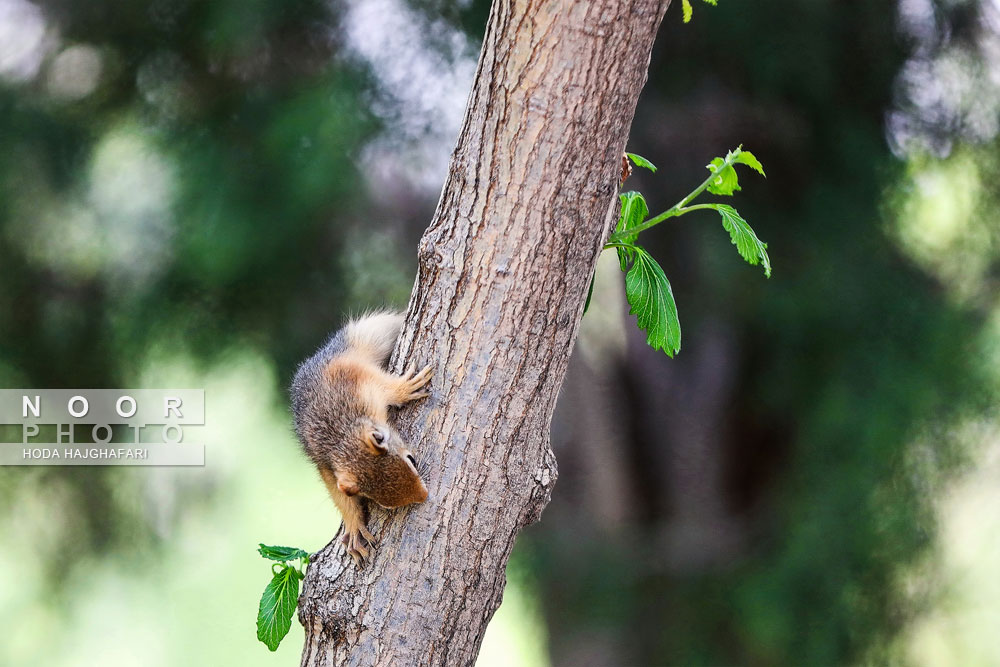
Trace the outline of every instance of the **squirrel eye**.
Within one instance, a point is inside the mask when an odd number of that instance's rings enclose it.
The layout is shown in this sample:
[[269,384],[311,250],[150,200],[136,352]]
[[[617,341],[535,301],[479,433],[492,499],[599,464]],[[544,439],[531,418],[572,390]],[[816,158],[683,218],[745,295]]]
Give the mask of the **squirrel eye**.
[[381,444],[384,440],[384,436],[381,431],[377,430],[373,432],[372,437],[377,444]]
[[407,454],[406,457],[415,468],[417,464],[417,463],[415,459],[412,454]]

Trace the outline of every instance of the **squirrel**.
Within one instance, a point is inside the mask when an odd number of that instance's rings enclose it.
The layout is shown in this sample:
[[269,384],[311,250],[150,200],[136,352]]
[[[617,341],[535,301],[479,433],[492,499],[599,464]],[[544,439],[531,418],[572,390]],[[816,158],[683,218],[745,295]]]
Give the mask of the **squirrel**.
[[343,519],[342,543],[358,565],[367,557],[376,540],[366,527],[366,513],[361,498],[367,498],[388,509],[425,501],[428,491],[417,469],[416,461],[406,442],[388,422],[388,406],[398,407],[430,395],[423,389],[433,374],[429,365],[417,372],[412,365],[403,376],[391,374],[385,367],[403,325],[403,313],[380,310],[352,319],[312,356],[299,366],[290,389],[296,434],[305,452],[315,465]]

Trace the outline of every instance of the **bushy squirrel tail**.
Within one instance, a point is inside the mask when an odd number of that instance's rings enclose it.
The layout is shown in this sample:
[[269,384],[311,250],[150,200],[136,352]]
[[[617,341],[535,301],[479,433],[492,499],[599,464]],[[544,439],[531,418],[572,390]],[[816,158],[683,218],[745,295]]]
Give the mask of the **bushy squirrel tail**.
[[382,367],[386,364],[393,350],[403,324],[404,313],[395,311],[375,311],[351,319],[343,330],[346,346],[350,351],[363,356]]

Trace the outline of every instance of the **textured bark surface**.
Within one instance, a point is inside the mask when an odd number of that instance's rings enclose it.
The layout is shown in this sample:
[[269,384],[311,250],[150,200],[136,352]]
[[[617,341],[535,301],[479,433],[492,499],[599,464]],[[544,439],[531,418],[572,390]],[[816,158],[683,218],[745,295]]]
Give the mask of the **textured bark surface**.
[[506,564],[518,532],[540,516],[556,479],[556,465],[549,444],[550,421],[578,329],[589,281],[616,210],[621,159],[658,26],[670,0],[495,0],[469,105],[439,206],[419,248],[419,273],[392,365],[397,371],[410,362],[433,365],[432,397],[397,414],[398,427],[418,455],[431,496],[425,504],[389,513],[373,507],[370,526],[379,540],[372,561],[357,569],[336,540],[322,550],[311,564],[300,601],[300,618],[307,632],[301,665],[473,665],[488,622],[502,599]]

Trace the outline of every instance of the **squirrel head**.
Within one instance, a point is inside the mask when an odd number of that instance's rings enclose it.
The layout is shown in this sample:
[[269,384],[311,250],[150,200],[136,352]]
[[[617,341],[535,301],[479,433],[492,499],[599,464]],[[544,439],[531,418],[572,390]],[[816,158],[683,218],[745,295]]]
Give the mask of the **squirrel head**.
[[338,487],[347,495],[360,495],[368,498],[385,508],[392,508],[425,501],[428,495],[428,491],[416,468],[416,460],[398,432],[386,423],[378,423],[367,418],[362,420],[358,434],[358,458],[348,471],[337,471]]

